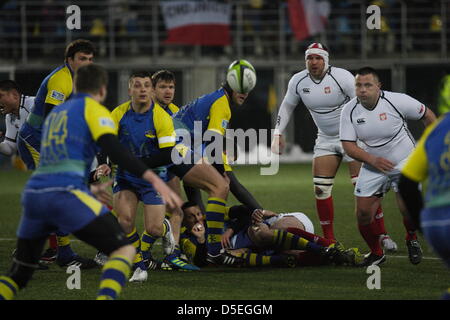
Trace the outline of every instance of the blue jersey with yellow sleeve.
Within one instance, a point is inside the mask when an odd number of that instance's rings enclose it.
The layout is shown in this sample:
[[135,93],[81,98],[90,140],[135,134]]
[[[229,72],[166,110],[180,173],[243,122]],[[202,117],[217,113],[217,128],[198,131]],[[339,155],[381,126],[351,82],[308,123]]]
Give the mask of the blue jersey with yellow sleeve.
[[417,144],[416,148],[411,154],[402,170],[402,174],[414,181],[418,182],[423,181],[428,178],[425,197],[425,207],[430,208],[450,205],[450,112],[442,116],[434,123],[428,127]]
[[58,105],[66,101],[71,96],[73,88],[73,72],[67,64],[60,66],[51,72],[42,82],[36,96],[34,106],[27,120],[27,123],[37,130],[41,130],[44,119],[44,107],[46,103],[54,105]]
[[207,130],[211,130],[220,134],[224,135],[231,117],[231,110],[227,95],[223,87],[215,92],[202,96],[185,106],[181,107],[179,111],[173,116],[175,125],[177,128],[184,128],[188,130],[193,134],[195,121],[201,122],[202,136]]
[[36,188],[56,186],[86,186],[92,162],[99,149],[96,143],[99,137],[105,134],[112,134],[117,135],[117,128],[108,109],[97,102],[86,94],[76,94],[73,98],[51,111],[44,123],[41,144],[41,155],[39,165],[28,183],[28,188]]
[[[160,148],[173,147],[175,144],[175,132],[172,119],[168,113],[160,106],[156,103],[153,103],[149,110],[143,113],[138,113],[133,110],[131,100],[120,105],[113,110],[112,115],[114,121],[118,128],[118,136],[120,143],[129,149],[134,156],[139,158],[152,156],[160,152]],[[140,181],[145,184],[149,183],[123,170],[119,166],[116,177]]]
[[172,103],[168,104],[170,105],[164,106],[160,106],[171,116],[172,116],[179,111],[179,107]]

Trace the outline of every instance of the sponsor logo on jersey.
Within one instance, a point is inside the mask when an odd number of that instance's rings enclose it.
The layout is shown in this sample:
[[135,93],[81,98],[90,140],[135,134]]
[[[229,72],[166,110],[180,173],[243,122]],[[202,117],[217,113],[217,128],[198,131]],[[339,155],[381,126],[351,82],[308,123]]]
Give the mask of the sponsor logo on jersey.
[[152,130],[149,130],[145,132],[145,136],[149,138],[154,138],[156,137],[156,133]]
[[387,120],[387,116],[386,113],[381,113],[383,114],[379,114],[379,116],[381,121]]
[[329,86],[324,88],[324,93],[327,94],[331,93],[331,89]]
[[65,98],[65,95],[64,94],[54,90],[53,89],[50,95],[50,97],[56,100],[63,102]]
[[303,88],[303,93],[305,94],[309,94],[310,92],[310,88]]
[[357,119],[357,124],[364,124],[365,122],[365,118],[361,118]]
[[104,126],[109,127],[114,129],[115,128],[115,124],[113,120],[109,118],[107,118],[101,117],[103,118],[99,118],[99,120],[100,126]]
[[227,129],[229,121],[227,120],[222,120],[222,128]]

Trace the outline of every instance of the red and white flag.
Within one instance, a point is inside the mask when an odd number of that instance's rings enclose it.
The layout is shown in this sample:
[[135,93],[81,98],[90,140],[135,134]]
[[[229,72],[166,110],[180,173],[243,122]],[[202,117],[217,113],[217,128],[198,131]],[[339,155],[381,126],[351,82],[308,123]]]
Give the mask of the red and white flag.
[[327,23],[331,8],[328,1],[308,0],[288,0],[289,19],[291,28],[297,40],[302,40],[324,31]]
[[168,31],[168,36],[164,43],[191,45],[223,46],[231,44],[230,28],[231,14],[231,6],[232,5],[214,0],[188,0],[184,1],[170,0],[162,0],[160,4],[165,24]]

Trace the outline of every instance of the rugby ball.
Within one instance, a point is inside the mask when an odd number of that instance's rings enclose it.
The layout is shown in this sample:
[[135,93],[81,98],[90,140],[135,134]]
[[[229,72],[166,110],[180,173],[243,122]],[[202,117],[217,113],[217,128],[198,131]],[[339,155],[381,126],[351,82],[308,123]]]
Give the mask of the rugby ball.
[[231,89],[236,92],[241,93],[248,93],[255,87],[256,83],[256,72],[254,68],[251,63],[246,60],[240,59],[242,60],[236,60],[231,63],[227,71],[226,80]]

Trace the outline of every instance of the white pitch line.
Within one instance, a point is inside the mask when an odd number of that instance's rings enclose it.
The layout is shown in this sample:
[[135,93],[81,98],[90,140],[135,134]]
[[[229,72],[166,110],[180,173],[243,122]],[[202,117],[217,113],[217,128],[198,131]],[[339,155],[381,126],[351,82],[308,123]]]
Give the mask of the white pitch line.
[[[407,256],[398,256],[390,255],[386,255],[387,258],[410,258]],[[434,257],[422,257],[422,259],[429,260],[440,260],[440,258]]]

